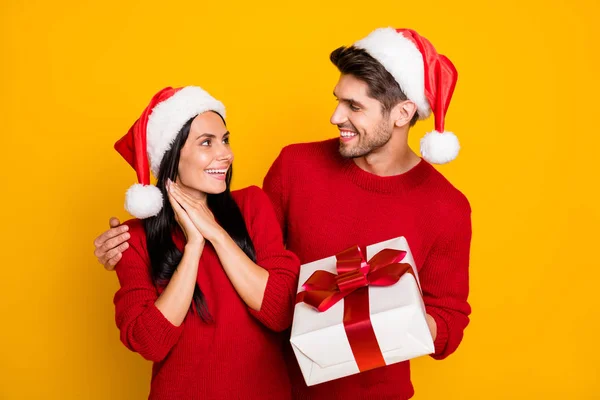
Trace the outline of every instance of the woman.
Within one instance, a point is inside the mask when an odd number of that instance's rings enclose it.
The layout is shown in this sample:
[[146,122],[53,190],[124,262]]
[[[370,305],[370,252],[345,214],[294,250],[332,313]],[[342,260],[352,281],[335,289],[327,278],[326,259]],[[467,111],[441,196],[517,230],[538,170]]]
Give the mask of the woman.
[[[289,383],[281,351],[280,337],[276,333],[290,326],[299,268],[299,260],[284,248],[281,232],[269,199],[257,186],[230,192],[233,154],[229,146],[229,133],[225,125],[223,105],[197,86],[177,89],[167,88],[156,94],[142,115],[123,138],[114,147],[135,169],[140,182],[128,190],[126,209],[139,219],[128,221],[131,248],[124,252],[116,268],[121,287],[115,296],[116,320],[123,344],[153,363],[150,399],[286,399],[290,397]],[[149,168],[157,178],[156,186],[150,185]]]

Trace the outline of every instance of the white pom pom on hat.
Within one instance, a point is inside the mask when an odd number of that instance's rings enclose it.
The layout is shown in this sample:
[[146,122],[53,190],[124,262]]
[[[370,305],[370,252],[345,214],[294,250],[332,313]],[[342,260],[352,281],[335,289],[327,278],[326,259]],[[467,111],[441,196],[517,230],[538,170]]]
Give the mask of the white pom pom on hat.
[[458,139],[454,133],[448,131],[441,133],[437,131],[433,131],[427,133],[420,141],[420,150],[423,157],[425,159],[432,163],[439,164],[445,164],[455,159],[459,153],[460,147]]
[[199,114],[208,111],[215,111],[225,118],[225,109],[222,103],[197,86],[188,86],[180,88],[167,87],[155,94],[139,119],[134,123],[125,136],[120,139],[115,143],[114,148],[136,171],[138,182],[129,188],[126,194],[125,209],[136,218],[144,219],[157,215],[162,209],[164,202],[163,196],[159,188],[150,183],[150,171],[157,177],[163,156],[170,148],[175,138],[187,121]]
[[408,98],[416,104],[419,119],[425,119],[433,112],[435,119],[435,130],[426,134],[421,140],[420,149],[422,157],[429,162],[436,164],[448,163],[456,158],[460,149],[458,138],[452,132],[446,132],[444,128],[445,118],[457,81],[457,70],[447,57],[438,53],[430,42],[413,30],[409,29],[379,28],[354,44],[355,47],[363,49],[384,66],[388,72],[392,75]]
[[163,207],[163,196],[159,188],[153,185],[134,184],[126,191],[125,209],[137,218],[144,219],[157,215]]

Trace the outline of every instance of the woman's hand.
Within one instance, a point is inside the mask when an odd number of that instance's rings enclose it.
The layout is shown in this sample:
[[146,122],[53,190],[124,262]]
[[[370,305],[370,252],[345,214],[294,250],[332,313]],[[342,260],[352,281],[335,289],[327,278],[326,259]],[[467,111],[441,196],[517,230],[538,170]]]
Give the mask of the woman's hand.
[[200,245],[204,243],[204,237],[197,228],[184,208],[180,204],[173,195],[171,190],[169,188],[169,183],[167,183],[168,198],[171,205],[174,211],[176,221],[180,226],[183,231],[187,241],[187,243],[196,244]]
[[207,240],[213,242],[222,236],[224,232],[223,228],[217,223],[212,213],[207,206],[206,201],[195,199],[186,193],[175,183],[169,180],[167,183],[167,189],[169,194],[186,214],[188,218],[193,224],[197,231]]

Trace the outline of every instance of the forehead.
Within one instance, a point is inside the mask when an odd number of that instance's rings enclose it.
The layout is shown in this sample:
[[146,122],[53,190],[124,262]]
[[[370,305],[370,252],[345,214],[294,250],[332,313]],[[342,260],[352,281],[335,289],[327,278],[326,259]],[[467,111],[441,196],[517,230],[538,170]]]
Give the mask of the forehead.
[[211,111],[207,111],[195,117],[191,125],[191,132],[194,133],[201,134],[208,133],[216,135],[220,134],[224,134],[227,130],[226,126],[220,116],[216,113]]
[[339,79],[334,89],[334,94],[340,99],[359,99],[363,100],[370,97],[368,95],[368,87],[367,83],[359,79],[352,75],[346,75],[342,74]]

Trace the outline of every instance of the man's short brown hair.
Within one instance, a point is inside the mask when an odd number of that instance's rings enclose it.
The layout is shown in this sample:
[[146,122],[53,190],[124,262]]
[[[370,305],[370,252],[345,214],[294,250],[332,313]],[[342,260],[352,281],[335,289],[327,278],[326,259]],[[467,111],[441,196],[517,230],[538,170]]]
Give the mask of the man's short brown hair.
[[[364,82],[368,85],[368,95],[377,100],[382,104],[382,112],[389,113],[395,105],[408,99],[393,76],[374,58],[364,50],[353,46],[347,47],[342,46],[336,49],[330,55],[330,60],[338,69],[343,74],[351,75]],[[414,125],[418,119],[418,114],[416,111],[410,123],[410,127]]]

